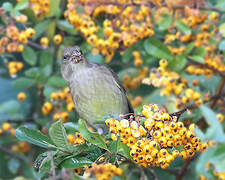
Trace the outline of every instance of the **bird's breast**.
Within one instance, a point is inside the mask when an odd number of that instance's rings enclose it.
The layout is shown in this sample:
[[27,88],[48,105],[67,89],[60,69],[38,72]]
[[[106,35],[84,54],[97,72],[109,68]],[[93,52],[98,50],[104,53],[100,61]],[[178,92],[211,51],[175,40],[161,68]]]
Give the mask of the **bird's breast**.
[[76,110],[81,118],[90,121],[90,117],[95,121],[100,119],[105,116],[110,115],[117,115],[122,114],[126,111],[124,103],[125,103],[124,95],[116,85],[115,86],[114,78],[107,73],[99,72],[95,70],[90,69],[84,71],[76,72],[73,76],[73,80],[70,86]]

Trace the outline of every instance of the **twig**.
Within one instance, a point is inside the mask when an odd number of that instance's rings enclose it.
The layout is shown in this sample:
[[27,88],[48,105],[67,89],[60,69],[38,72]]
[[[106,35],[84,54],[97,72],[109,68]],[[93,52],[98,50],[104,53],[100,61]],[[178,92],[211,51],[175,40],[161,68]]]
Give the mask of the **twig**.
[[[198,107],[194,104],[192,104],[190,105],[185,107],[181,110],[170,114],[171,117],[176,116],[178,121],[178,119],[179,119],[182,114],[188,110],[192,110]],[[217,100],[221,97],[225,96],[225,93],[221,94],[222,93],[218,94],[217,94],[211,97],[209,101],[204,101],[203,104],[204,104],[210,101],[217,99]]]
[[30,41],[28,41],[28,45],[30,45],[38,49],[42,50],[46,50],[48,48],[44,48],[38,44],[34,42]]
[[158,180],[157,175],[153,169],[152,168],[148,168],[152,175],[154,179],[154,180]]
[[[225,85],[225,76],[221,81],[216,91],[216,95],[218,95],[222,93],[224,85]],[[210,105],[211,109],[212,108],[214,107],[216,103],[219,98],[220,97],[215,98],[214,100]]]
[[192,157],[187,159],[182,167],[178,172],[176,178],[176,180],[182,180],[183,177],[186,172],[189,165],[194,158]]
[[225,77],[225,73],[221,72],[214,68],[207,65],[208,64],[203,64],[199,62],[194,61],[194,60],[189,57],[186,59],[192,64],[198,65],[202,67],[205,67],[211,70],[215,73],[221,75],[219,76]]
[[55,168],[54,161],[53,157],[52,152],[49,151],[48,154],[50,161],[51,165],[52,179],[51,177],[52,180],[56,180],[56,175]]

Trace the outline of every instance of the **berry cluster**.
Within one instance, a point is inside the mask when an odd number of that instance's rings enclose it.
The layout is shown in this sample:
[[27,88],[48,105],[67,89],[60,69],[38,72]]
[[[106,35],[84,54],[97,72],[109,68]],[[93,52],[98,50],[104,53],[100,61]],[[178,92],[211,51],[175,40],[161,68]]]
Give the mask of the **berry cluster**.
[[179,76],[179,74],[175,72],[173,72],[166,68],[168,64],[168,63],[165,59],[161,59],[159,63],[160,66],[151,70],[150,77],[143,80],[143,83],[146,84],[150,85],[151,84],[156,87],[162,87],[161,94],[163,96],[168,96],[172,93],[176,95],[178,97],[176,100],[176,107],[179,108],[183,107],[186,104],[192,100],[195,102],[196,106],[202,105],[203,101],[201,98],[201,94],[198,92],[188,87],[187,80]]
[[49,14],[50,10],[49,8],[50,6],[50,0],[29,0],[30,6],[34,13],[37,18],[38,16],[38,18],[44,15]]
[[134,65],[137,67],[141,66],[143,63],[143,61],[140,56],[140,52],[138,51],[133,51],[134,61]]
[[24,30],[21,31],[13,24],[9,25],[8,25],[3,32],[4,32],[4,35],[1,37],[0,42],[0,54],[7,53],[18,52],[22,52],[24,49],[24,44],[27,44],[29,38],[33,38],[31,37],[35,34],[35,30],[32,28],[28,28]]
[[[71,94],[69,93],[69,89],[68,87],[64,89],[64,90],[56,92],[52,92],[50,95],[51,102],[48,101],[43,104],[42,109],[42,113],[45,115],[47,115],[53,112],[54,113],[53,118],[54,121],[61,119],[63,123],[67,121],[69,117],[69,112],[73,111],[75,109]],[[67,111],[63,110],[65,111],[60,110],[64,107],[65,102],[66,104],[66,109]]]
[[[149,7],[138,1],[137,0],[138,5],[132,4],[124,8],[121,7],[129,2],[123,1],[118,0],[113,3],[106,1],[103,3],[96,0],[81,0],[77,1],[73,0],[69,0],[67,5],[67,9],[64,14],[65,16],[74,27],[81,32],[84,37],[86,38],[88,43],[92,45],[100,51],[102,55],[106,56],[106,61],[109,62],[114,55],[115,50],[121,46],[125,48],[128,48],[139,40],[147,37],[151,37],[154,33],[151,22],[150,13]],[[99,36],[99,26],[97,26],[92,18],[96,18],[103,13],[117,16],[112,20],[106,19],[103,23],[103,31],[102,36]],[[76,8],[81,6],[86,10],[83,12],[77,12]]]
[[22,62],[11,61],[9,62],[8,63],[8,68],[9,74],[13,77],[15,77],[18,71],[22,70],[23,66],[24,66]]
[[[159,108],[156,104],[153,104],[148,106],[144,106],[142,112],[144,120],[143,121],[143,126],[138,119],[140,117],[136,117],[137,121],[132,120],[132,117],[128,120],[124,119],[120,121],[111,118],[106,120],[106,124],[110,127],[109,131],[110,131],[112,140],[116,140],[118,136],[123,143],[127,144],[130,149],[130,154],[134,161],[140,165],[146,167],[149,165],[154,166],[158,166],[162,168],[167,168],[172,160],[173,161],[176,156],[180,156],[185,159],[193,156],[195,152],[202,151],[206,150],[208,146],[207,143],[202,143],[199,138],[194,135],[194,124],[190,125],[187,129],[181,121],[177,121],[175,117],[171,117],[170,115]],[[178,147],[181,151],[176,150]]]
[[137,88],[141,85],[144,78],[146,78],[147,75],[149,70],[148,67],[144,67],[137,70],[137,76],[134,77],[128,74],[125,74],[122,79],[123,84],[126,89],[128,89],[132,90]]
[[80,144],[85,142],[85,140],[78,131],[77,133],[76,131],[75,135],[73,134],[68,134],[67,137],[69,144],[74,145]]
[[121,176],[123,172],[122,169],[118,168],[114,165],[110,163],[104,164],[99,164],[93,163],[91,168],[90,168],[87,170],[90,174],[91,176],[92,174],[96,176],[97,180],[109,180],[113,177],[116,176]]
[[208,78],[211,77],[213,75],[215,70],[221,72],[225,73],[225,66],[223,62],[223,57],[218,56],[214,56],[216,57],[210,58],[208,57],[204,58],[204,62],[202,64],[194,65],[189,65],[186,70],[189,74],[202,75],[206,75],[204,76]]
[[30,148],[30,147],[29,143],[25,142],[20,142],[16,145],[13,145],[11,148],[12,151],[20,152],[21,153],[25,153],[29,152]]

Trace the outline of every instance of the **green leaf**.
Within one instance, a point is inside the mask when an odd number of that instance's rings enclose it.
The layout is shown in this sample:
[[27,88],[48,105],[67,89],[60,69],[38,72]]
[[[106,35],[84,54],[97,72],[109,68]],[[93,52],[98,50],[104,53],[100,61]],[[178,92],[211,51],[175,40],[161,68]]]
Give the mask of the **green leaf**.
[[60,9],[59,5],[60,7],[60,0],[50,0],[50,12],[47,16],[47,17],[56,16],[59,14],[60,10],[59,7]]
[[54,87],[61,88],[68,86],[67,85],[66,81],[61,77],[59,76],[53,76],[51,77],[50,77],[47,83],[49,85]]
[[48,25],[46,32],[47,33],[47,37],[50,39],[52,39],[55,34],[56,26],[56,22],[55,21],[51,21]]
[[25,46],[24,51],[23,50],[22,55],[24,59],[29,65],[34,66],[36,64],[37,60],[37,56],[35,51],[31,48],[27,46]]
[[6,2],[2,4],[2,9],[9,12],[10,11],[14,8],[13,7],[11,3],[7,2]]
[[118,151],[122,151],[124,153],[125,157],[129,158],[128,159],[132,160],[132,159],[130,155],[130,150],[128,146],[120,141],[118,141]]
[[83,167],[85,165],[92,165],[90,164],[94,163],[87,158],[83,157],[75,157],[68,159],[62,162],[61,165],[63,167],[67,169],[73,169]]
[[24,89],[31,87],[35,84],[35,81],[32,79],[27,78],[23,77],[22,77],[20,78],[19,78],[15,80],[14,80],[12,84],[13,88]]
[[22,0],[21,2],[17,3],[17,5],[15,7],[16,10],[22,10],[28,7],[29,3],[28,0]]
[[120,138],[116,138],[118,139],[116,141],[112,141],[112,142],[109,147],[109,151],[113,153],[117,153],[118,151],[118,144],[120,140]]
[[78,129],[84,139],[93,144],[97,146],[106,150],[108,150],[106,143],[105,143],[103,138],[97,133],[90,132],[87,128],[86,124],[84,120],[80,119],[79,122],[79,124]]
[[205,57],[206,53],[206,51],[204,47],[198,47],[200,48],[196,48],[193,53],[194,57],[195,56]]
[[187,60],[184,55],[178,55],[174,60],[169,62],[169,67],[174,71],[179,71],[183,70],[183,69],[186,65],[187,64]]
[[77,31],[75,29],[68,21],[64,20],[58,20],[56,23],[57,27],[62,30],[67,32],[68,33],[73,35],[77,34]]
[[219,27],[219,31],[222,35],[224,38],[225,36],[225,23],[221,24]]
[[159,24],[159,29],[162,31],[167,30],[171,24],[172,22],[172,17],[171,16],[167,14],[161,21]]
[[21,106],[19,102],[15,100],[9,100],[5,102],[0,104],[0,113],[4,113],[13,114],[19,111],[19,110]]
[[215,140],[218,142],[225,142],[225,135],[223,131],[223,129],[221,125],[216,117],[216,115],[211,109],[204,105],[202,105],[201,107],[200,105],[200,110],[206,121],[209,125],[209,127],[206,132],[205,134],[206,138],[210,139]]
[[35,79],[40,75],[39,69],[36,67],[32,67],[28,69],[23,73],[27,76],[27,77]]
[[133,52],[134,51],[134,47],[132,46],[129,48],[128,48],[122,56],[122,62],[125,63],[129,62],[133,57],[132,51]]
[[27,141],[28,142],[44,148],[55,148],[55,146],[52,140],[43,134],[39,131],[30,129],[23,126],[20,127],[15,130],[15,135],[19,140],[23,141]]
[[52,124],[49,130],[49,135],[52,140],[56,145],[58,147],[59,147],[63,148],[68,149],[68,142],[66,132],[64,126],[63,128],[63,124],[61,120],[58,121]]
[[190,27],[183,22],[179,20],[176,20],[176,25],[177,27],[182,33],[187,34],[191,34],[191,30]]
[[150,38],[146,40],[145,39],[144,46],[144,47],[148,54],[149,54],[158,58],[164,58],[168,60],[169,61],[170,61],[174,58],[173,57],[170,51],[167,47],[167,46],[163,44],[160,40],[154,38]]
[[218,46],[219,50],[224,51],[225,51],[225,40],[222,40],[219,44],[219,48]]
[[47,153],[48,152],[44,152],[44,153],[39,154],[35,161],[33,166],[36,171],[44,175],[45,174],[51,170],[51,164],[50,159]]
[[20,165],[20,161],[17,159],[13,158],[9,160],[8,163],[8,169],[9,169],[11,173],[16,174],[18,172]]
[[45,67],[47,65],[52,65],[53,63],[53,58],[52,54],[48,51],[42,51],[40,54],[40,65],[41,67]]
[[189,56],[190,59],[196,62],[203,63],[204,63],[204,58],[200,56]]
[[195,44],[196,43],[192,42],[187,45],[185,50],[184,50],[183,54],[186,56],[192,51],[195,46]]
[[208,178],[212,178],[212,175],[208,172],[207,172],[205,167],[206,163],[208,163],[210,158],[212,157],[215,151],[215,148],[209,148],[207,151],[203,152],[199,158],[197,163],[196,164],[196,171],[198,175],[202,175]]
[[45,20],[35,25],[34,30],[35,30],[35,34],[33,38],[31,39],[35,40],[41,36],[42,34],[43,33],[44,33],[48,26],[50,22],[50,20]]

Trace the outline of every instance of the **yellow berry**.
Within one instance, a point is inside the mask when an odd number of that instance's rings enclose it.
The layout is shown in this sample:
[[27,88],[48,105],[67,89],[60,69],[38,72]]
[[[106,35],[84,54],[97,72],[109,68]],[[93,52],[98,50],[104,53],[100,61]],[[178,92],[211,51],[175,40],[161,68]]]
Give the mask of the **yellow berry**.
[[20,92],[17,96],[18,101],[22,102],[26,100],[26,94],[24,92]]

